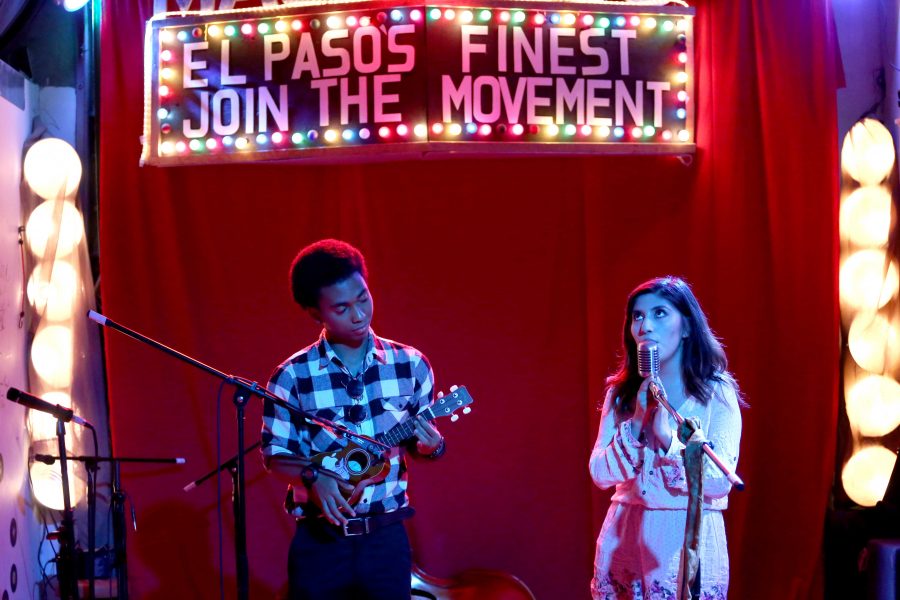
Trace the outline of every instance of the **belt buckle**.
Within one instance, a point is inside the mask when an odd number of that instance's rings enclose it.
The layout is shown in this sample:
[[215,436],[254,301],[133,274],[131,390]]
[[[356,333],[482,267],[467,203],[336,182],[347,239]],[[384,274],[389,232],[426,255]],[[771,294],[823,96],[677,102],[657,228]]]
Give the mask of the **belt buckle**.
[[[369,525],[369,518],[359,518],[357,519],[348,519],[346,523],[342,524],[342,532],[345,537],[349,537],[367,534],[370,532]],[[360,522],[364,525],[363,530],[359,531],[352,532],[348,530],[348,526],[352,523],[360,523]]]

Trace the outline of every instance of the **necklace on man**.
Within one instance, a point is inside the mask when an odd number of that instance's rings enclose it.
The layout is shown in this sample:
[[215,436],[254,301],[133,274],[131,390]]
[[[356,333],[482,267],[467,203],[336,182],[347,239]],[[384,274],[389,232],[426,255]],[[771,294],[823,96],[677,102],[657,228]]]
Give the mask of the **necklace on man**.
[[357,424],[361,423],[366,417],[367,413],[365,406],[361,404],[355,404],[362,398],[364,391],[364,386],[362,380],[363,370],[361,367],[356,376],[352,377],[347,373],[344,378],[343,384],[349,396],[355,403],[345,409],[345,416],[346,420],[352,423]]

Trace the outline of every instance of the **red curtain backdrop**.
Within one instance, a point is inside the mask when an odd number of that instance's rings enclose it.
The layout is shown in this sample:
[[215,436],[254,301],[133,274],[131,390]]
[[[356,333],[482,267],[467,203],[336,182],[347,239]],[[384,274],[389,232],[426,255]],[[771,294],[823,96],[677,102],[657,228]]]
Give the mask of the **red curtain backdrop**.
[[[804,598],[816,594],[823,519],[833,470],[838,365],[835,90],[838,70],[828,0],[703,0],[696,2],[697,153],[688,167],[671,157],[516,158],[322,166],[271,164],[169,168],[139,168],[142,104],[143,32],[153,1],[104,1],[102,40],[101,259],[103,313],[224,371],[264,382],[276,363],[313,340],[318,332],[289,298],[287,271],[300,246],[329,235],[356,243],[368,257],[377,333],[415,345],[430,356],[440,388],[466,383],[476,400],[474,412],[455,423],[440,423],[449,445],[444,461],[412,465],[411,495],[418,512],[410,527],[416,561],[431,574],[447,577],[470,568],[503,569],[523,579],[540,598],[587,598],[594,543],[610,494],[593,489],[585,466],[596,432],[603,381],[616,362],[626,293],[645,278],[674,272],[691,281],[726,349],[748,400],[739,470],[749,488],[732,494],[726,518],[732,564],[732,598]],[[217,410],[221,410],[221,456],[230,457],[236,449],[234,413],[228,389],[217,403],[218,380],[112,331],[106,340],[114,450],[121,456],[186,456],[188,465],[175,468],[128,466],[122,477],[137,510],[138,530],[128,537],[131,590],[135,598],[217,598],[219,578],[215,479],[186,494],[182,487],[217,464]],[[294,524],[282,511],[283,486],[265,474],[255,453],[248,459],[248,528],[252,598],[272,597],[284,585],[287,544]],[[222,483],[225,588],[230,597],[235,585],[228,477]],[[261,408],[256,400],[248,406],[246,443],[257,440]]]

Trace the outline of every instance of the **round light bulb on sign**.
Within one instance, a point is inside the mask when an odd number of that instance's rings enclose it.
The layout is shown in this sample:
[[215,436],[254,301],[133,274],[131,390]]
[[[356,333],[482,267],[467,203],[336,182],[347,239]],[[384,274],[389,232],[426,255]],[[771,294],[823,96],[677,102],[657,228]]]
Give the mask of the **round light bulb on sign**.
[[840,209],[840,233],[841,239],[863,247],[882,247],[887,244],[890,230],[892,211],[892,200],[890,192],[885,186],[863,186],[856,189],[842,201]]
[[893,452],[881,446],[869,446],[856,452],[844,466],[841,477],[844,489],[852,500],[862,506],[873,506],[883,498],[897,457]]
[[63,6],[65,10],[70,12],[74,12],[81,9],[87,4],[88,0],[63,0]]
[[[57,432],[57,419],[47,413],[36,410],[30,410],[28,414],[28,422],[32,440],[46,440],[56,438]],[[48,402],[67,408],[71,408],[72,404],[71,398],[69,394],[61,391],[53,391],[41,394],[40,397]],[[71,424],[66,424],[66,437],[71,434]]]
[[73,358],[74,352],[72,331],[67,327],[58,325],[52,325],[40,329],[33,339],[31,351],[31,362],[37,374],[47,387],[66,388],[71,385],[73,376]]
[[[50,200],[42,203],[33,210],[26,224],[25,236],[30,249],[35,256],[39,258],[63,257],[69,255],[84,238],[84,224],[80,213],[72,202],[63,200]],[[56,250],[54,256],[45,256],[48,249],[48,242],[56,238]]]
[[848,418],[852,427],[865,437],[880,437],[886,435],[895,429],[900,423],[900,383],[891,378],[880,375],[869,375],[847,386],[845,395]]
[[52,263],[52,272],[49,262],[46,266],[39,264],[29,278],[26,288],[26,294],[32,306],[47,319],[51,321],[61,321],[69,318],[73,315],[77,289],[77,277],[75,269],[68,262],[57,260]]
[[887,178],[893,166],[895,157],[893,140],[888,130],[876,119],[866,118],[854,125],[844,138],[841,154],[841,161],[843,169],[856,181],[864,185],[877,185]]
[[56,138],[46,138],[38,141],[27,152],[24,160],[23,173],[27,183],[36,194],[45,199],[53,199],[69,197],[77,190],[82,174],[82,165],[77,153],[73,147],[63,140]]
[[[31,480],[35,497],[42,505],[54,510],[65,510],[64,502],[62,480],[60,465],[58,461],[50,465],[35,461],[30,468]],[[76,486],[76,479],[70,466],[74,463],[69,463],[68,476],[70,502],[73,507],[81,501],[83,486]]]
[[872,373],[880,373],[894,370],[900,363],[900,338],[897,331],[886,318],[878,314],[860,313],[852,322],[848,336],[848,344],[851,356],[859,366]]
[[897,295],[900,284],[900,275],[896,263],[892,260],[888,261],[884,251],[869,249],[858,251],[849,256],[840,267],[839,276],[839,287],[841,301],[856,310],[873,310],[883,306]]

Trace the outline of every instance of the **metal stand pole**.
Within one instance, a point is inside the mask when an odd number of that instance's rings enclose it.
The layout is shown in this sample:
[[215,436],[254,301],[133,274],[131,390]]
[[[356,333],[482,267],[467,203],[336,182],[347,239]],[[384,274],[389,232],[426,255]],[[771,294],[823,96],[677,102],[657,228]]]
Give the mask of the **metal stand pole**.
[[74,513],[71,502],[69,487],[68,464],[66,455],[65,432],[65,424],[63,419],[57,419],[57,433],[60,467],[63,490],[64,507],[62,524],[58,531],[60,548],[57,563],[57,575],[60,587],[60,593],[62,600],[78,600],[77,582],[74,565]]
[[235,557],[239,600],[249,600],[249,571],[246,532],[245,475],[244,429],[245,413],[244,409],[249,399],[250,394],[242,388],[237,388],[234,394],[234,403],[237,414],[237,434],[238,440],[237,465],[237,483],[234,488],[235,536]]

